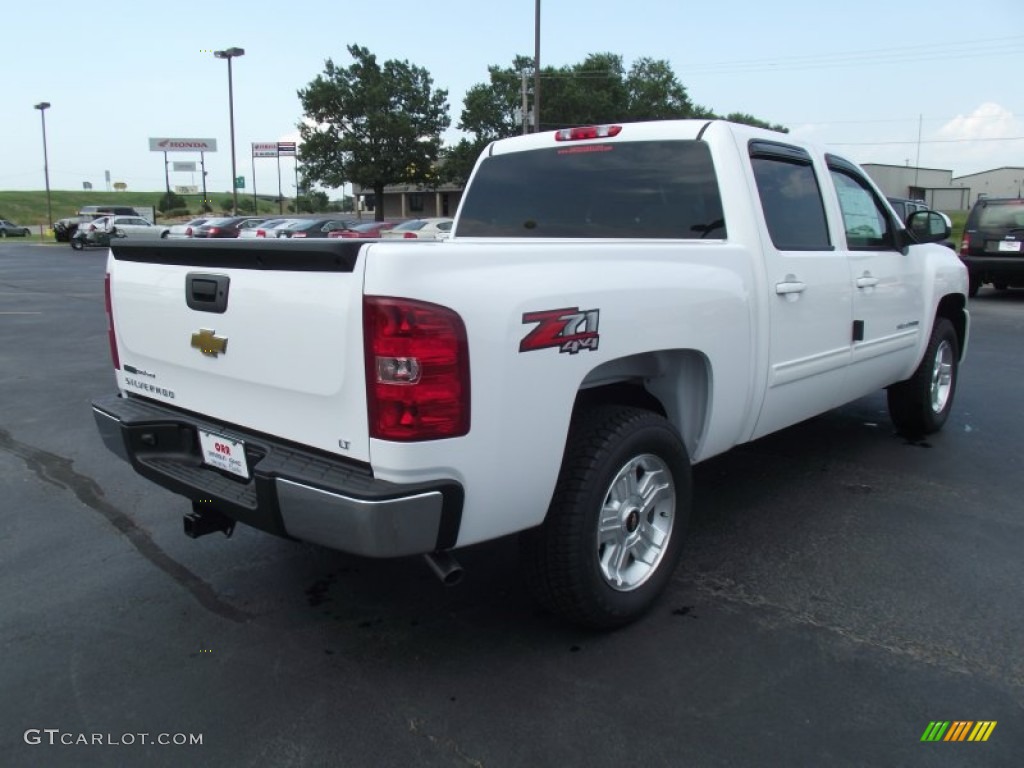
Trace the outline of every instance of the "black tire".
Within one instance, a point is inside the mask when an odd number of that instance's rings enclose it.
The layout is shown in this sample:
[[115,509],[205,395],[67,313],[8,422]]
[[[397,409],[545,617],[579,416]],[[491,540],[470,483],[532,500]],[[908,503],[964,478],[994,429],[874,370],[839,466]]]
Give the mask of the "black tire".
[[993,285],[995,289],[999,291],[1003,291],[1008,290],[1009,286],[1008,282],[994,282]]
[[935,322],[925,353],[919,366],[911,378],[889,387],[887,394],[890,417],[897,430],[902,434],[914,437],[930,434],[939,431],[946,421],[951,410],[957,387],[960,351],[959,340],[952,324],[947,318],[939,317]]
[[982,284],[981,277],[973,274],[969,274],[969,283],[968,296],[972,298],[977,296],[979,290]]
[[[522,533],[520,541],[524,575],[535,597],[545,608],[581,626],[610,629],[634,621],[648,610],[669,581],[681,555],[691,502],[690,462],[680,437],[663,417],[648,411],[630,407],[600,406],[574,417],[553,499],[543,526]],[[648,481],[658,486],[645,503],[640,492]],[[622,579],[616,585],[606,569],[615,569]],[[615,495],[628,495],[626,502],[613,503]],[[610,561],[619,553],[619,566]],[[625,493],[633,485],[637,486],[630,495]],[[603,512],[607,526],[600,526]]]
[[77,250],[83,250],[84,246],[80,238],[72,237],[70,241],[70,245],[72,249]]

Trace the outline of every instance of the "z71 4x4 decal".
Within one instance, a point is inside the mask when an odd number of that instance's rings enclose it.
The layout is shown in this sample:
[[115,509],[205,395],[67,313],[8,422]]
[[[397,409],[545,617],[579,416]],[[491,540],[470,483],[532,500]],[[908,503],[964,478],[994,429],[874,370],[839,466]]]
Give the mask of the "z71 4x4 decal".
[[520,342],[519,351],[523,352],[555,347],[562,353],[575,354],[584,349],[594,351],[598,349],[599,339],[598,327],[600,313],[598,309],[581,310],[577,307],[524,313],[522,319],[523,324],[538,324]]

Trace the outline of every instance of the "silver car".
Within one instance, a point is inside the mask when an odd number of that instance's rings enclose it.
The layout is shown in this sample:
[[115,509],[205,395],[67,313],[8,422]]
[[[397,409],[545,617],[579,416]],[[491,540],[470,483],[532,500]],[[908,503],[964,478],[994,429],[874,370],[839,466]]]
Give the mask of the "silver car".
[[168,237],[170,227],[163,225],[156,225],[139,216],[112,215],[101,217],[90,223],[81,225],[87,236],[96,232],[110,233],[117,232],[130,239],[160,239]]

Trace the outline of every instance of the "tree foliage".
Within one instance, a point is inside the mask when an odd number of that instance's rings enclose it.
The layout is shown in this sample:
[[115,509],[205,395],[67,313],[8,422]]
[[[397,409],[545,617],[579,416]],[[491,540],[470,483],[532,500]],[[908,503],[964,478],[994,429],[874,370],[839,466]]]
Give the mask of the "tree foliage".
[[[382,199],[384,186],[398,183],[433,183],[436,179],[434,168],[440,153],[442,132],[449,127],[447,91],[434,88],[429,72],[406,61],[387,60],[381,65],[368,49],[353,44],[346,49],[354,61],[348,68],[341,68],[328,58],[323,73],[298,92],[305,119],[298,125],[302,139],[300,154],[306,180],[338,188],[345,182],[352,182],[373,190],[378,199]],[[377,206],[376,219],[383,220],[383,207]]]
[[[720,117],[709,108],[694,104],[667,61],[646,57],[635,60],[627,71],[621,56],[607,52],[591,54],[575,65],[541,69],[541,130],[548,130],[580,125],[672,119]],[[510,68],[488,67],[488,82],[474,85],[467,92],[458,128],[471,135],[445,151],[444,177],[454,181],[465,181],[480,153],[490,141],[523,133],[522,92],[524,71],[532,105],[533,78],[531,57],[516,56]],[[768,123],[745,113],[732,113],[724,119],[786,132],[785,127]]]
[[187,208],[187,203],[182,197],[173,192],[165,192],[159,199],[156,206],[158,211],[165,214],[174,209]]

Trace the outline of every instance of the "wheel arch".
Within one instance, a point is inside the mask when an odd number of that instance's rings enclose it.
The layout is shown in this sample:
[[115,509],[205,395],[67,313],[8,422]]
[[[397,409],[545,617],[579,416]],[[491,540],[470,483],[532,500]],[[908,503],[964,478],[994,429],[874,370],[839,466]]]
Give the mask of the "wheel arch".
[[941,299],[936,310],[936,319],[942,317],[947,319],[952,323],[957,336],[960,358],[964,357],[967,345],[967,328],[968,324],[966,310],[966,298],[961,294],[948,294]]
[[667,419],[677,431],[691,457],[696,455],[702,438],[705,433],[711,393],[712,371],[710,361],[701,351],[690,349],[677,349],[646,352],[606,361],[589,372],[582,382],[576,396],[573,413],[600,405],[608,404],[637,407],[657,413]]

